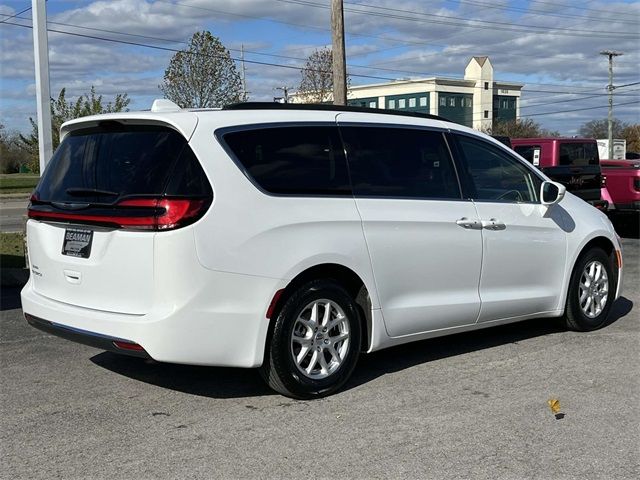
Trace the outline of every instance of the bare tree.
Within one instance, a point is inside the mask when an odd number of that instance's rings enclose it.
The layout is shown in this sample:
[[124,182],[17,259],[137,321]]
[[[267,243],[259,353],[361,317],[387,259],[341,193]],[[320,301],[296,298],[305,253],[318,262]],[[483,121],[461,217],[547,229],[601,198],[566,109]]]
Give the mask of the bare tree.
[[502,121],[494,121],[492,127],[484,130],[484,133],[495,135],[507,136],[511,138],[528,138],[551,137],[559,137],[560,133],[556,131],[552,131],[545,129],[538,123],[531,119],[518,119],[520,120]]
[[213,36],[209,31],[202,31],[194,34],[191,38],[187,49],[174,54],[164,74],[164,81],[159,87],[166,97],[183,108],[208,108],[217,107],[245,100],[242,93],[242,85],[241,78],[235,64],[228,51],[217,37]]
[[327,48],[322,48],[314,51],[307,59],[304,67],[301,71],[301,81],[298,90],[298,95],[301,101],[307,103],[322,103],[332,101],[333,95],[332,53],[331,49]]
[[[600,139],[608,138],[608,118],[598,120],[594,120],[587,122],[581,126],[578,132],[580,136],[587,138],[593,138]],[[623,130],[628,126],[626,123],[614,118],[612,123],[613,127],[613,138],[624,138],[622,135]]]

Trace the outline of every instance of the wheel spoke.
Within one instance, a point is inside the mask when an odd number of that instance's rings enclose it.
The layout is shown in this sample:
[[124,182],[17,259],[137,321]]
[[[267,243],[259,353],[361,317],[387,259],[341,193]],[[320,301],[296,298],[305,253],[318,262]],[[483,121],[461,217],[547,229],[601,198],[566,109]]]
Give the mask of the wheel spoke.
[[581,306],[588,295],[588,293],[586,289],[581,289],[579,302],[580,302]]
[[310,342],[309,345],[303,345],[301,349],[296,358],[296,360],[298,364],[299,365],[309,352],[311,348]]
[[334,345],[349,338],[349,333],[345,332],[341,332],[341,333],[335,336],[329,337],[333,345]]
[[336,363],[338,364],[342,363],[342,360],[339,353],[338,352],[334,347],[333,345],[331,346],[329,346],[327,350],[328,350],[331,355]]
[[343,315],[339,314],[335,318],[329,321],[327,325],[327,330],[330,331],[340,324],[344,322],[345,321],[345,317]]
[[324,314],[321,322],[321,326],[326,327],[329,322],[331,315],[332,306],[330,302],[327,302],[324,307]]
[[318,357],[319,362],[321,370],[321,373],[326,374],[328,374],[329,370],[329,366],[326,361],[324,354],[324,352],[319,352]]
[[305,370],[307,374],[311,374],[313,370],[316,366],[318,361],[319,353],[317,350],[314,350],[309,363]]

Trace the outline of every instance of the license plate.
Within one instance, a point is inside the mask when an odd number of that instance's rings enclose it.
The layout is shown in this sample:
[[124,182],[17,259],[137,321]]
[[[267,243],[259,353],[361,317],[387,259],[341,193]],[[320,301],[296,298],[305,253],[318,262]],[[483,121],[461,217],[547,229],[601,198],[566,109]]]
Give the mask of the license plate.
[[91,251],[93,236],[93,231],[86,229],[66,229],[63,243],[62,252],[63,255],[82,258],[89,258]]

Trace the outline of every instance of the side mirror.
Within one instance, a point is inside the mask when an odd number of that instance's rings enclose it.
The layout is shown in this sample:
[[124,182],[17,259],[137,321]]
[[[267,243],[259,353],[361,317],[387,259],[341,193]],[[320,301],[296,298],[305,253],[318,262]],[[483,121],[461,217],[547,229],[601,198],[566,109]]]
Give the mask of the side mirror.
[[544,181],[541,186],[540,194],[541,204],[549,206],[555,204],[561,201],[564,196],[566,192],[566,187],[560,183],[548,181]]

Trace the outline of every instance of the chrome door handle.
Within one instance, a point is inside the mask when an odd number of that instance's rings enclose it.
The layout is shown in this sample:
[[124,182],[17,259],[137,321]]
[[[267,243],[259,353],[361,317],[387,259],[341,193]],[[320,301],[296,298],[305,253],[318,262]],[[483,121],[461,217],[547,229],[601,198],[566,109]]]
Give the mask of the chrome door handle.
[[462,217],[456,221],[456,224],[466,229],[481,229],[482,225],[479,221],[475,220],[469,219],[466,217]]
[[494,218],[489,219],[491,220],[482,220],[481,222],[482,228],[490,230],[504,230],[506,229],[506,225],[502,222],[501,222]]

